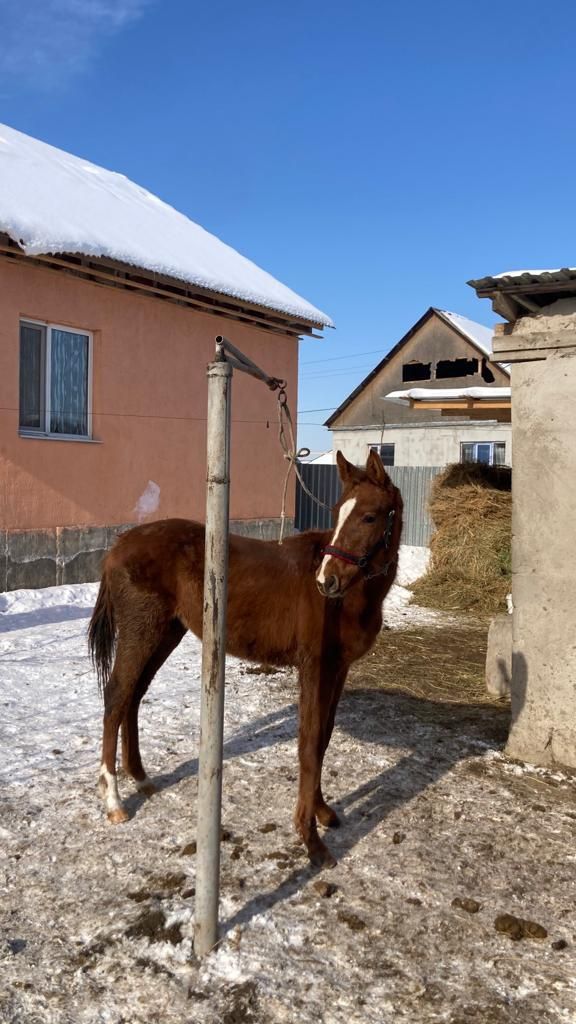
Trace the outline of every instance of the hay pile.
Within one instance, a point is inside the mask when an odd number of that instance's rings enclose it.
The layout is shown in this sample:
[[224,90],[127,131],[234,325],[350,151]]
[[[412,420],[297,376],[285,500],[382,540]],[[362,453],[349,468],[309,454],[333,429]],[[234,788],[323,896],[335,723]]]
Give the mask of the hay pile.
[[465,463],[450,466],[436,478],[432,486],[429,504],[430,513],[436,530],[430,544],[432,556],[429,572],[412,586],[415,602],[424,606],[449,610],[502,611],[506,609],[506,596],[511,590],[511,470],[506,467],[491,467],[476,463]]

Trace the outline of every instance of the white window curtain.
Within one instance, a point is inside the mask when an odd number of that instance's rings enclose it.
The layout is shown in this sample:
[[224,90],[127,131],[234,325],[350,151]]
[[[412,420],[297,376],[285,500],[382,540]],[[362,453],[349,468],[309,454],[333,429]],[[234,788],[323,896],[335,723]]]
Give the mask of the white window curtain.
[[505,465],[505,442],[465,442],[461,444],[461,462],[480,462],[491,465]]
[[49,429],[50,433],[87,436],[88,432],[88,383],[89,361],[89,340],[88,336],[53,328],[51,332],[50,375],[50,422]]

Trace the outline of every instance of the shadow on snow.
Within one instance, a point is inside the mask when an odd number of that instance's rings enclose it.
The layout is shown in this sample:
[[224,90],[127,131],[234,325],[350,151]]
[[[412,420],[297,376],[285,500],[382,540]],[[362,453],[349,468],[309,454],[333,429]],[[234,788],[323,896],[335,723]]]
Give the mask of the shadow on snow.
[[[385,820],[391,811],[408,803],[436,782],[458,762],[488,748],[500,749],[507,737],[509,712],[505,709],[484,704],[435,704],[427,700],[374,690],[350,690],[345,693],[339,707],[336,731],[330,749],[336,750],[339,740],[338,732],[347,734],[360,742],[390,748],[401,746],[412,750],[395,764],[386,766],[370,779],[342,794],[339,799],[329,801],[338,812],[343,827],[330,831],[329,846],[339,861]],[[224,744],[224,761],[295,739],[297,735],[297,705],[291,704],[247,724]],[[324,869],[306,863],[295,869],[272,891],[262,893],[250,900],[222,925],[222,935],[293,895]],[[153,777],[155,783],[161,791],[197,773],[198,758],[192,758],[170,773]],[[134,793],[125,803],[132,816],[146,798]],[[344,789],[346,783],[344,773],[341,769],[337,778]],[[349,783],[355,775],[354,763],[350,763]],[[330,750],[326,759],[330,764]]]

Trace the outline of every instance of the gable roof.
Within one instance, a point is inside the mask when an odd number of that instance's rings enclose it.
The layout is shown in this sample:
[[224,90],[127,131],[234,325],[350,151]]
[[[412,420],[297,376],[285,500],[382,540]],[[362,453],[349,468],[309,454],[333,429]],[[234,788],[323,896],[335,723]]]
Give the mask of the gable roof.
[[[410,340],[424,324],[435,315],[471,343],[485,356],[492,358],[491,346],[492,330],[480,324],[454,313],[434,307],[430,307],[425,313],[411,328],[331,415],[325,422],[324,426],[330,427],[341,414],[379,373],[384,367]],[[510,374],[505,364],[497,363],[505,373]]]
[[333,326],[330,318],[248,259],[153,194],[121,175],[110,171],[0,124],[0,229],[19,245],[26,255],[71,254],[107,258],[298,318],[319,326]]
[[492,342],[493,330],[458,314],[437,308],[433,307],[437,315],[454,327],[461,334],[469,340],[488,357],[492,359]]

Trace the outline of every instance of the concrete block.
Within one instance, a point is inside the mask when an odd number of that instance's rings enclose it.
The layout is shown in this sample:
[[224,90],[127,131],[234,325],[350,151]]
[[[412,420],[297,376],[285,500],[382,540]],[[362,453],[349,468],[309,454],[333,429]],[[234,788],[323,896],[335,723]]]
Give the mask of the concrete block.
[[58,584],[72,584],[99,581],[101,573],[101,562],[108,548],[108,529],[104,527],[64,527],[57,530],[57,538]]
[[4,530],[0,530],[0,592],[4,592],[7,588],[7,582],[6,578],[7,572],[7,532]]
[[513,616],[509,614],[501,614],[493,618],[489,626],[486,662],[486,687],[488,692],[494,696],[501,698],[510,696],[512,672],[512,624]]
[[[279,517],[274,518],[243,520],[230,520],[230,532],[238,535],[251,537],[264,540],[276,540],[279,538],[281,521]],[[291,536],[294,532],[294,517],[286,517],[285,524],[284,536]]]
[[55,530],[40,530],[36,531],[8,531],[6,546],[6,590],[50,587],[57,585],[57,539]]
[[128,531],[138,524],[131,522],[133,523],[117,524],[107,527],[107,549],[110,549],[119,535]]
[[[132,528],[133,523],[102,527],[63,527],[34,531],[0,531],[0,592],[7,590],[40,588],[57,585],[96,582],[101,578],[101,565],[103,557],[113,545],[118,535]],[[274,541],[279,536],[280,518],[236,521],[230,524],[232,532]],[[291,517],[286,519],[285,536],[294,533],[294,523]]]

